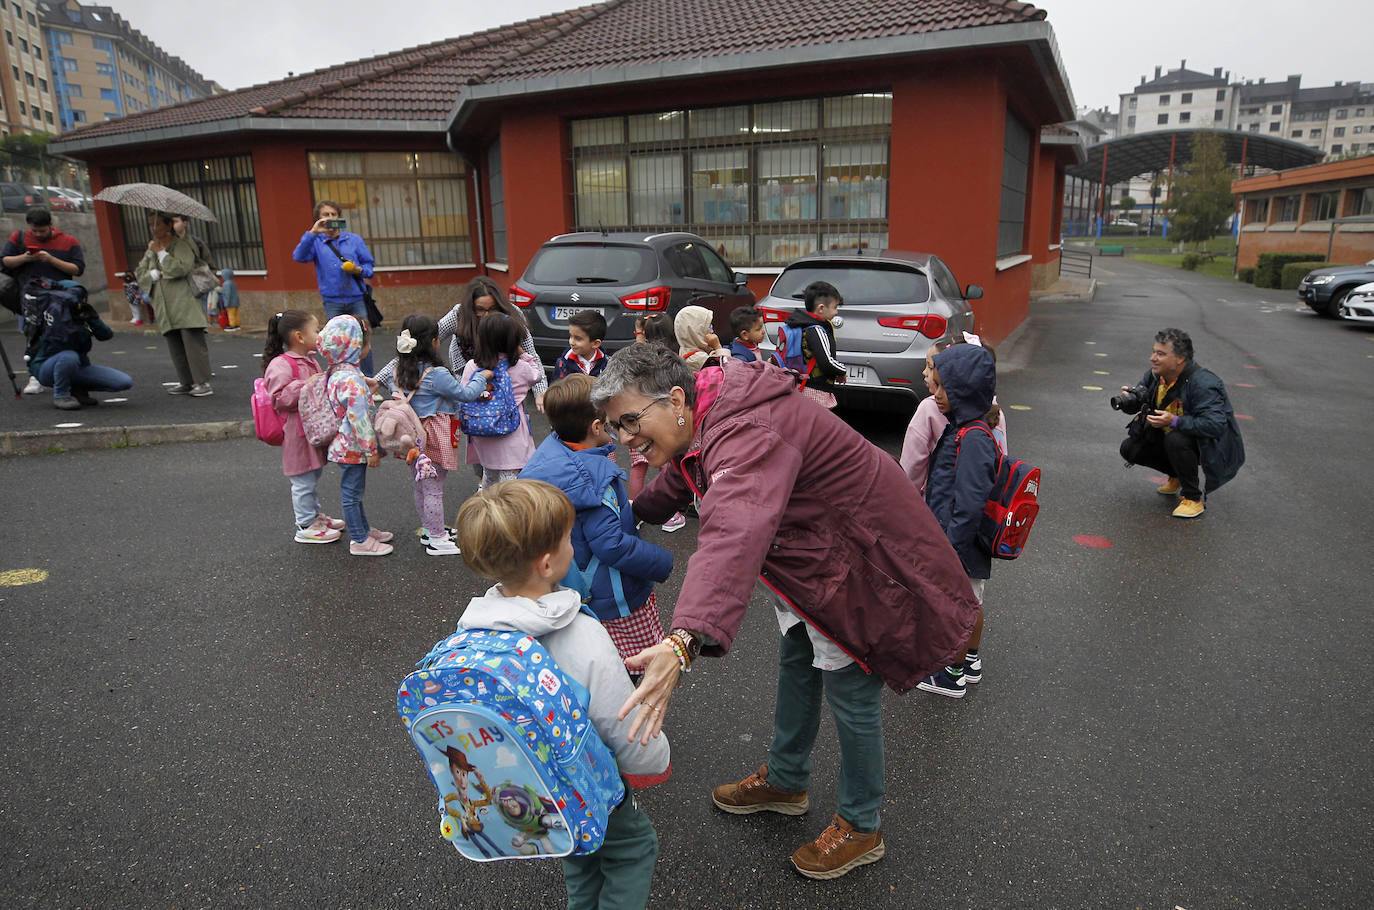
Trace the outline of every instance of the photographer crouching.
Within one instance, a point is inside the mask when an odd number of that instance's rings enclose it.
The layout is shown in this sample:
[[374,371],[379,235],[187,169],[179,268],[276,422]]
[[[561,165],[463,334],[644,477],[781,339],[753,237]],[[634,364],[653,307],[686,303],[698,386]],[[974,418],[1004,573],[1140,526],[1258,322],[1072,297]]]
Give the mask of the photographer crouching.
[[[1164,495],[1181,494],[1181,500],[1171,515],[1181,518],[1196,518],[1204,512],[1204,497],[1234,477],[1244,462],[1244,448],[1234,413],[1220,377],[1194,363],[1193,345],[1187,333],[1175,328],[1167,328],[1155,335],[1149,370],[1135,388],[1122,387],[1122,394],[1111,399],[1112,408],[1136,416],[1127,427],[1128,433],[1119,450],[1128,465],[1144,465],[1167,473],[1168,481],[1156,491]],[[1199,466],[1205,476],[1205,490],[1199,486]]]
[[25,309],[42,322],[25,328],[32,344],[28,370],[42,385],[53,388],[54,406],[65,411],[98,404],[91,391],[124,391],[132,386],[132,378],[117,369],[92,364],[88,356],[93,339],[107,341],[113,337],[113,333],[86,300],[85,289],[71,282],[54,285],[46,282],[35,282],[24,292],[33,299],[34,307]]

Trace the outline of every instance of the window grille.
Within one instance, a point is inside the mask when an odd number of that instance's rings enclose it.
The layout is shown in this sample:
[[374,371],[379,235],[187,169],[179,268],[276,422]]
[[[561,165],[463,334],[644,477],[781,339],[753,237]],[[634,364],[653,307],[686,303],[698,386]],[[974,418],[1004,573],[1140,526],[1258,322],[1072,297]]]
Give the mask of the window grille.
[[458,157],[445,153],[376,152],[313,152],[308,154],[314,199],[336,200],[349,223],[348,230],[363,237],[379,266],[454,265],[473,261],[465,167]]
[[[207,206],[219,219],[215,222],[193,222],[189,230],[206,241],[218,266],[239,270],[258,270],[266,268],[251,155],[188,160],[115,169],[115,183],[149,182],[165,185],[182,192]],[[128,269],[136,266],[145,252],[149,236],[146,209],[120,206],[119,210],[123,224]]]
[[1295,222],[1298,220],[1301,202],[1301,197],[1297,195],[1289,195],[1291,196],[1281,197],[1281,212],[1277,222]]
[[575,229],[617,231],[691,231],[705,237],[732,266],[776,266],[817,250],[851,247],[880,248],[887,246],[891,119],[891,93],[877,92],[848,96],[676,110],[574,120],[571,129]]

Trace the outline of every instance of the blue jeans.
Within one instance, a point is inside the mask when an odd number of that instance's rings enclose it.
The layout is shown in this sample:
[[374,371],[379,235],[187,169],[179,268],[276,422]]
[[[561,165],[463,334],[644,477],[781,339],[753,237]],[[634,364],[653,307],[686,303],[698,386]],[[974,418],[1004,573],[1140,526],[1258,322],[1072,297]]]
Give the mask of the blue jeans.
[[[326,321],[340,315],[352,315],[361,320],[363,325],[367,327],[367,314],[365,304],[361,298],[355,301],[339,302],[323,301],[326,317]],[[373,373],[373,359],[370,349],[368,355],[361,360],[360,367],[366,376],[371,377]],[[368,326],[367,330],[369,334],[373,331]]]
[[367,465],[363,464],[340,464],[341,474],[341,496],[343,516],[350,540],[355,543],[362,543],[367,540],[370,529],[363,507],[362,500],[365,490]]
[[797,624],[781,637],[773,739],[770,746],[767,781],[777,788],[798,793],[808,789],[811,770],[810,754],[819,728],[822,696],[830,703],[840,746],[838,814],[862,834],[880,830],[879,808],[884,794],[884,751],[881,710],[882,679],[866,673],[856,662],[836,671],[823,671],[812,666],[814,652],[803,622]]
[[294,515],[297,526],[303,529],[309,527],[317,518],[320,513],[317,485],[324,468],[319,468],[289,477]]
[[113,368],[94,365],[81,366],[79,353],[67,349],[48,358],[41,363],[36,374],[40,384],[54,388],[54,398],[71,397],[73,388],[84,391],[122,391],[131,388],[132,380],[130,376]]

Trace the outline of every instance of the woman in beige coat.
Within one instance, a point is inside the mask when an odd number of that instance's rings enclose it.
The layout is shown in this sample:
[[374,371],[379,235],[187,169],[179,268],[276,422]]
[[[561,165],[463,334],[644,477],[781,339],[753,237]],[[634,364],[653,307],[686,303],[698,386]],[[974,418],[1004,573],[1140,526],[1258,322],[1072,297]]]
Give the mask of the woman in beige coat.
[[169,394],[202,397],[214,394],[209,382],[211,372],[206,334],[205,312],[190,286],[188,276],[195,264],[195,249],[190,241],[177,236],[173,228],[173,216],[165,213],[155,213],[148,216],[152,239],[136,270],[138,281],[150,300],[180,383],[168,389]]

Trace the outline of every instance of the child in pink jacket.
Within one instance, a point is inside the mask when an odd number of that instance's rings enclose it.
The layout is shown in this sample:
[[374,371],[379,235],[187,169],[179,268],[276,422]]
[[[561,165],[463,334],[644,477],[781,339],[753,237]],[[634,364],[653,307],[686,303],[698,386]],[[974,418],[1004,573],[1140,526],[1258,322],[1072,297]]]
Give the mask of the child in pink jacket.
[[[928,390],[932,393],[921,401],[907,428],[899,461],[903,469],[918,491],[924,496],[931,454],[949,421],[946,415],[940,411],[935,399],[930,370],[931,358],[951,345],[932,344],[927,351],[924,376]],[[993,397],[995,414],[989,413],[994,438],[1003,454],[1007,452],[1007,440],[1005,428],[1005,416]],[[954,342],[982,345],[978,335],[964,333],[962,339]]]
[[323,449],[309,444],[304,435],[298,409],[300,391],[306,379],[322,370],[313,356],[320,324],[315,316],[300,310],[287,310],[276,314],[269,320],[267,338],[262,357],[265,382],[274,408],[283,419],[282,468],[290,483],[296,527],[294,541],[309,544],[329,543],[340,539],[344,521],[328,517],[320,511],[316,487],[326,462]]
[[515,478],[534,453],[535,449],[528,417],[522,405],[526,395],[544,376],[543,365],[522,350],[521,343],[525,334],[525,326],[515,319],[491,316],[479,322],[475,352],[463,369],[462,384],[466,385],[478,370],[506,370],[520,415],[520,425],[506,436],[469,437],[467,460],[468,464],[480,464],[484,470],[479,490],[501,481]]

